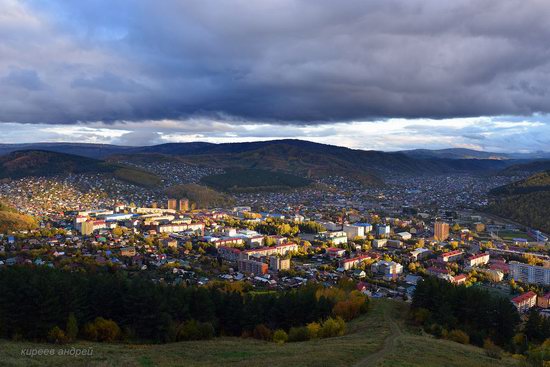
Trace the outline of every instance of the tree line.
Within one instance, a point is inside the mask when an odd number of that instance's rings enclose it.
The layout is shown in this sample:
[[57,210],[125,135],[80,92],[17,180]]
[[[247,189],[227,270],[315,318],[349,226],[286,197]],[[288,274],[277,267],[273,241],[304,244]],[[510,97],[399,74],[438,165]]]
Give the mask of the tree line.
[[60,341],[67,336],[59,332],[71,330],[71,338],[80,337],[92,340],[107,341],[122,338],[129,340],[156,342],[169,342],[179,340],[205,339],[221,335],[233,336],[252,335],[259,324],[270,330],[289,330],[313,323],[321,323],[331,317],[350,318],[366,311],[366,297],[348,291],[349,296],[336,298],[327,293],[318,292],[321,286],[312,285],[289,291],[271,292],[240,292],[217,285],[209,287],[185,287],[156,283],[138,276],[130,277],[124,273],[106,273],[91,274],[63,271],[58,269],[22,267],[15,266],[0,269],[0,337],[41,341],[45,340]]
[[415,322],[424,326],[426,330],[438,336],[453,331],[452,336],[461,336],[462,340],[482,347],[487,340],[507,349],[511,349],[513,340],[520,318],[516,309],[508,299],[477,287],[456,286],[446,281],[433,277],[428,277],[417,284],[412,303],[412,315]]

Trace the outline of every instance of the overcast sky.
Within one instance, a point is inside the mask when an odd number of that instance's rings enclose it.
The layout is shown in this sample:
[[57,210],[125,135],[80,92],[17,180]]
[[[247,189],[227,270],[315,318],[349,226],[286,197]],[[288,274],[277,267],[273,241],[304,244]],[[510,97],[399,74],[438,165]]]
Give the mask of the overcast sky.
[[77,141],[138,145],[177,141],[245,141],[278,138],[296,138],[366,149],[395,150],[399,149],[461,147],[497,151],[550,151],[550,6],[546,0],[346,0],[342,1],[326,0],[86,0],[78,1],[46,0],[0,0],[0,143],[47,141]]

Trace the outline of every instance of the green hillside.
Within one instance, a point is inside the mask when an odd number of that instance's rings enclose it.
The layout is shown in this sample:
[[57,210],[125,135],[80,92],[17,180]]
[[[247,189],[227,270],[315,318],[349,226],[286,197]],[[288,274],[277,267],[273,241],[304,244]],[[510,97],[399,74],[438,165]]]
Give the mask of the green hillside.
[[504,186],[495,189],[491,192],[492,196],[492,200],[488,210],[493,213],[503,217],[509,218],[523,224],[542,230],[546,232],[550,232],[550,218],[548,215],[548,209],[550,206],[550,171],[546,171],[534,175],[526,179]]
[[309,185],[312,181],[308,179],[294,175],[285,173],[258,169],[233,169],[221,174],[206,176],[201,179],[201,182],[216,189],[223,191],[237,192],[260,191],[276,191],[285,190],[302,187]]
[[[207,367],[222,366],[258,366],[287,367],[291,366],[316,367],[321,366],[342,367],[346,366],[439,367],[519,366],[517,362],[509,357],[498,360],[489,358],[482,349],[469,345],[464,345],[423,335],[408,329],[404,323],[407,311],[407,305],[401,301],[374,300],[372,310],[366,315],[348,324],[348,332],[346,336],[279,345],[274,343],[240,338],[219,338],[208,341],[184,342],[160,345],[138,345],[116,344],[81,343],[61,347],[50,344],[36,344],[24,342],[0,341],[0,349],[2,353],[2,365],[15,367],[24,366],[171,366]],[[78,348],[93,348],[93,356],[35,356],[34,358],[21,356],[21,350],[25,348],[69,348],[73,347]]]
[[0,233],[5,233],[11,231],[25,230],[35,228],[37,225],[34,219],[30,216],[19,213],[16,210],[1,202],[0,203]]
[[131,167],[76,155],[48,151],[34,150],[26,150],[22,151],[16,151],[0,157],[0,178],[5,178],[18,179],[26,177],[48,177],[71,174],[104,173],[126,182],[140,186],[149,187],[153,187],[158,186],[161,182],[160,178],[149,172]]

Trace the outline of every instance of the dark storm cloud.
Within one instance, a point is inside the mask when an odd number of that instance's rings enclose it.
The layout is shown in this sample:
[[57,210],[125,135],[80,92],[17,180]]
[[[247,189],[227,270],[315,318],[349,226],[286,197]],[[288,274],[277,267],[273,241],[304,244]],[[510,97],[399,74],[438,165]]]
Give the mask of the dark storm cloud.
[[[495,0],[479,1],[404,0],[318,1],[295,0],[153,1],[149,0],[31,1],[0,0],[10,16],[0,16],[0,36],[3,56],[0,62],[0,75],[7,74],[8,67],[34,71],[52,89],[47,92],[32,87],[32,75],[13,79],[16,83],[0,90],[0,120],[21,122],[72,123],[79,121],[186,119],[198,116],[214,116],[238,124],[244,121],[267,121],[279,123],[310,123],[402,117],[445,118],[467,116],[528,115],[538,112],[550,112],[550,26],[550,7],[546,1]],[[28,89],[24,94],[18,87]]]

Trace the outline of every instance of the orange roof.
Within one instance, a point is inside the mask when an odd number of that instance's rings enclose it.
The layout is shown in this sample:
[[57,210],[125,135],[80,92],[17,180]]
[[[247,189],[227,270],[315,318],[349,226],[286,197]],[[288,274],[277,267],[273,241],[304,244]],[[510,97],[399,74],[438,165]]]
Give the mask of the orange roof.
[[512,299],[511,302],[516,303],[516,304],[521,303],[536,296],[536,295],[533,291],[529,291],[529,292],[524,293]]

